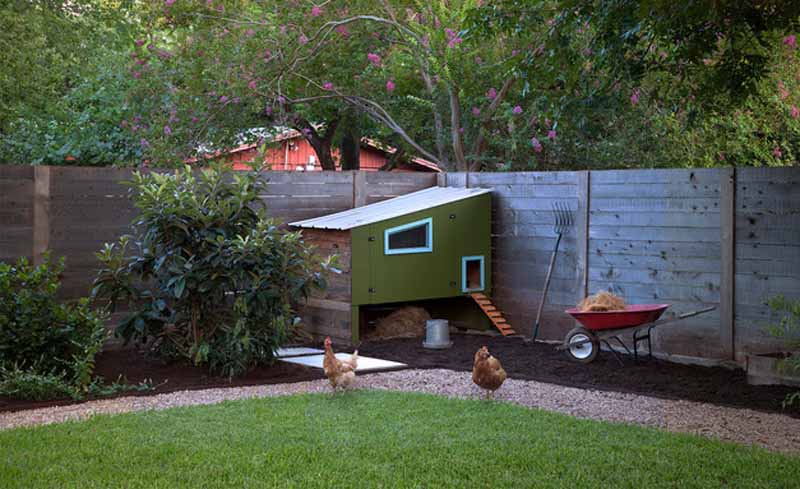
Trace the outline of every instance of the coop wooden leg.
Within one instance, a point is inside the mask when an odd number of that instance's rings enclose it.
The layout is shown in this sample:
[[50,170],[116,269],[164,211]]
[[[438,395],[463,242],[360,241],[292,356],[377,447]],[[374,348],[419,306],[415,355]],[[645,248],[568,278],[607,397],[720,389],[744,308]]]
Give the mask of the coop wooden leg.
[[358,305],[352,305],[351,308],[351,340],[353,345],[358,345],[360,340],[360,309]]

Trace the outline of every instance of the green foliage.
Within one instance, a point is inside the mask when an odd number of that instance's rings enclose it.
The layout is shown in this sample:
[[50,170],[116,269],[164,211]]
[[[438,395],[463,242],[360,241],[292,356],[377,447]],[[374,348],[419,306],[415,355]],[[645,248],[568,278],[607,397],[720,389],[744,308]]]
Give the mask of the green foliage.
[[129,111],[126,99],[131,82],[129,75],[121,71],[125,61],[119,56],[110,55],[107,64],[88,76],[81,76],[76,85],[61,97],[52,101],[46,111],[28,110],[9,124],[5,135],[0,141],[0,162],[42,165],[55,165],[78,164],[85,166],[127,165],[136,164],[141,160],[142,152],[140,143],[135,134],[127,128]]
[[40,401],[70,397],[76,398],[77,391],[67,381],[63,375],[37,372],[37,368],[23,369],[15,365],[10,367],[0,366],[0,395],[6,396],[18,399]]
[[124,58],[138,28],[135,3],[129,0],[79,0],[75,1],[27,0],[8,0],[0,4],[0,94],[0,163],[23,164],[69,164],[100,165],[123,164],[138,160],[138,138],[119,127],[126,109],[125,99],[130,79]]
[[21,395],[28,393],[36,398],[47,396],[47,389],[52,388],[51,396],[61,396],[68,387],[78,395],[85,393],[93,379],[94,361],[107,336],[104,324],[105,315],[90,308],[88,299],[82,299],[73,304],[66,304],[59,301],[57,295],[59,284],[58,278],[63,269],[63,260],[53,264],[47,258],[43,264],[36,266],[31,265],[23,257],[14,265],[0,262],[0,370],[0,380],[3,384],[2,390],[10,394],[17,392]]
[[649,488],[792,488],[800,475],[798,456],[696,436],[620,423],[593,421],[507,403],[457,399],[425,394],[359,390],[334,399],[324,393],[222,402],[218,404],[92,417],[88,421],[0,431],[0,485],[6,489],[31,489],[59,487],[110,487],[123,480],[126,488],[268,487],[293,488],[529,488],[546,489]]
[[[776,324],[771,325],[767,328],[770,334],[785,341],[786,346],[791,350],[791,354],[780,363],[780,368],[792,374],[800,374],[800,330],[800,300],[788,300],[784,296],[780,295],[770,299],[768,303],[773,313],[780,316],[780,321]],[[784,402],[784,405],[793,405],[800,402],[800,392],[796,392],[788,395]]]
[[174,174],[135,173],[130,185],[139,214],[134,223],[134,236],[123,236],[118,243],[108,244],[97,255],[103,264],[95,283],[94,296],[110,300],[115,305],[126,303],[132,312],[117,326],[117,333],[126,340],[148,344],[153,351],[168,358],[183,358],[229,376],[237,375],[256,365],[272,362],[274,350],[286,340],[294,323],[294,305],[314,288],[325,286],[322,271],[329,261],[321,261],[303,241],[300,233],[283,230],[277,221],[266,217],[259,194],[262,183],[257,174],[212,169],[195,176],[188,167]]

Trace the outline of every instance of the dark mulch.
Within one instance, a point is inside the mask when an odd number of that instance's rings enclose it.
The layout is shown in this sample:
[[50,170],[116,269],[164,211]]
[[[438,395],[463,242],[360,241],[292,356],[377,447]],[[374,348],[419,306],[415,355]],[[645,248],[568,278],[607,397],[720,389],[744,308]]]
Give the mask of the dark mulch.
[[744,371],[677,364],[653,359],[645,360],[635,363],[632,358],[624,358],[626,366],[621,366],[609,352],[602,352],[594,362],[585,366],[570,360],[564,352],[557,351],[552,344],[525,344],[520,339],[469,335],[453,335],[454,346],[447,350],[429,350],[422,348],[420,339],[403,339],[364,343],[358,348],[361,354],[405,363],[414,368],[444,368],[471,372],[474,352],[484,344],[499,359],[510,378],[532,380],[562,385],[599,390],[631,393],[669,399],[683,399],[736,407],[744,407],[762,411],[781,412],[800,418],[800,409],[784,410],[781,404],[786,395],[798,389],[782,386],[752,386],[747,384]]
[[[510,378],[532,380],[582,388],[631,393],[671,399],[682,399],[789,414],[800,418],[800,410],[785,411],[780,403],[793,388],[781,386],[749,386],[744,371],[677,364],[653,359],[635,363],[627,357],[623,367],[608,353],[603,351],[593,363],[586,365],[575,363],[551,344],[525,344],[520,339],[469,335],[453,335],[454,347],[447,350],[428,350],[421,347],[421,339],[402,339],[364,342],[359,348],[362,355],[403,362],[414,368],[442,368],[471,372],[474,352],[484,344],[500,359]],[[270,367],[261,367],[233,380],[211,375],[206,370],[179,363],[167,364],[132,350],[115,350],[102,353],[98,358],[96,373],[111,382],[121,375],[130,383],[137,383],[149,378],[158,387],[155,391],[122,393],[121,395],[150,395],[182,390],[296,382],[324,378],[321,370],[280,362]],[[70,400],[38,402],[22,401],[0,397],[0,412],[75,403]]]
[[[126,349],[102,352],[97,358],[96,374],[103,377],[107,382],[111,382],[122,376],[127,383],[134,384],[147,380],[157,387],[154,391],[139,392],[135,391],[121,393],[120,396],[141,395],[151,395],[184,390],[196,390],[212,388],[297,382],[325,378],[321,370],[283,362],[276,362],[273,366],[257,368],[243,376],[230,380],[226,377],[211,375],[207,370],[181,363],[167,363],[144,355],[136,350]],[[48,401],[26,401],[0,396],[0,411],[14,411],[60,405],[75,404],[71,399]]]

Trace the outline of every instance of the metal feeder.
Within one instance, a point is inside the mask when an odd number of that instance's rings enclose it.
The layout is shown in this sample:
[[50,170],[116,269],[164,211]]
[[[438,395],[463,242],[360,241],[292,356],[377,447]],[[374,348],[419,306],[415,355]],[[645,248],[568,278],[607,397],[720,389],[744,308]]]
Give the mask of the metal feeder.
[[449,324],[447,320],[439,319],[434,319],[426,321],[426,338],[423,342],[423,347],[429,349],[445,349],[450,348],[453,344],[449,337]]

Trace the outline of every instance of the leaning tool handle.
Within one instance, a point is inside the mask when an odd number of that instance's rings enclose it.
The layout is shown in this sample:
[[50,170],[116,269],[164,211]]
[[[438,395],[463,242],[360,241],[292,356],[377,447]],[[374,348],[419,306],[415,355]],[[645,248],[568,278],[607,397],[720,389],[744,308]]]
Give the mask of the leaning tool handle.
[[533,335],[533,341],[535,341],[538,335],[540,321],[549,287],[552,272],[554,267],[558,249],[562,237],[562,233],[558,233],[556,243],[551,258],[547,274],[544,288],[542,298],[539,305],[536,318]]

